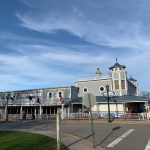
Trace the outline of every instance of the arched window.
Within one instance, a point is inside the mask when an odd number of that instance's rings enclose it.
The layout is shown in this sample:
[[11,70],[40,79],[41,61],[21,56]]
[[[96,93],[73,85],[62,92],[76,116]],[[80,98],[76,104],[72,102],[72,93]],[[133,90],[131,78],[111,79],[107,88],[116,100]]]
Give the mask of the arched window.
[[62,92],[59,92],[59,98],[62,98]]

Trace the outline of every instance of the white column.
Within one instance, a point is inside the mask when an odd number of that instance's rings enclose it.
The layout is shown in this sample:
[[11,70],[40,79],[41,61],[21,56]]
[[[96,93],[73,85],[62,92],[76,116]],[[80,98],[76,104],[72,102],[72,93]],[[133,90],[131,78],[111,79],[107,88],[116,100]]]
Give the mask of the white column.
[[68,106],[68,120],[70,116],[70,106]]
[[148,101],[147,103],[146,101],[146,111],[148,114],[149,110]]
[[42,119],[42,113],[43,109],[42,111],[42,106],[40,104],[40,119]]
[[114,77],[114,73],[115,72],[111,71],[112,77],[112,90],[116,92],[115,85]]
[[128,94],[128,90],[127,83],[127,76],[125,71],[124,70],[125,82],[125,86],[126,94]]
[[61,119],[64,119],[64,104],[62,104],[61,117]]
[[119,77],[118,81],[119,79],[119,90],[120,96],[122,96],[122,92],[121,81],[121,76],[120,71],[118,71]]
[[20,108],[20,119],[23,119],[22,110],[22,105]]
[[6,104],[5,109],[5,115],[4,119],[7,120],[8,114],[8,109],[7,111],[8,107]]
[[34,109],[35,119],[36,117],[36,106]]

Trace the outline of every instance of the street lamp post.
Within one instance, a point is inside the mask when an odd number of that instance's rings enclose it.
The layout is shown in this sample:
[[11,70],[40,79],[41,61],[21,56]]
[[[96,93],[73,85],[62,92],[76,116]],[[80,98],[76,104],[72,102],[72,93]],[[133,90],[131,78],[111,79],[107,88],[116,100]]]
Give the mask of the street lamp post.
[[107,95],[108,107],[108,123],[113,121],[111,120],[110,116],[110,105],[109,100],[110,102],[109,91],[109,85],[108,84],[106,85]]

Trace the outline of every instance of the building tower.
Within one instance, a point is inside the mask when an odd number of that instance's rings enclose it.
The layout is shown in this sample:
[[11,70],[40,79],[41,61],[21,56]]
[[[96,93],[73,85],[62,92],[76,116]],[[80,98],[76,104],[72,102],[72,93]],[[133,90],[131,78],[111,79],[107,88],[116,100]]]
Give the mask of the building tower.
[[137,80],[132,77],[132,75],[130,75],[129,81],[131,81],[137,88]]
[[118,96],[127,95],[127,90],[128,92],[127,87],[127,74],[125,69],[126,67],[125,65],[121,65],[117,62],[117,58],[116,57],[116,62],[113,66],[109,67],[111,76],[112,78],[112,89]]
[[[130,74],[130,78],[127,80],[131,83],[128,84],[128,93],[131,95],[136,95],[137,97],[138,93],[138,83],[136,79],[134,79]],[[132,82],[132,86],[129,87],[129,86]]]
[[101,77],[101,73],[100,68],[97,68],[95,75],[96,79],[102,78]]

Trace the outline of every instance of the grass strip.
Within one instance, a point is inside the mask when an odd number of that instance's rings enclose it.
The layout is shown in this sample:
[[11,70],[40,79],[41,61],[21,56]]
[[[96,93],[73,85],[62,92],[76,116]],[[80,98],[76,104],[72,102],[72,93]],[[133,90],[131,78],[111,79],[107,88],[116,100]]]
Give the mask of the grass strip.
[[[52,138],[42,135],[31,133],[16,131],[0,131],[0,150],[31,150],[29,149],[36,150],[56,150],[56,140]],[[63,145],[63,144],[61,146],[61,150],[70,150]]]

